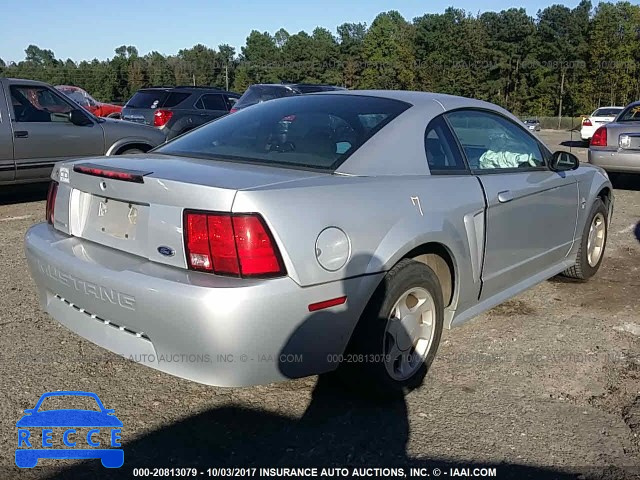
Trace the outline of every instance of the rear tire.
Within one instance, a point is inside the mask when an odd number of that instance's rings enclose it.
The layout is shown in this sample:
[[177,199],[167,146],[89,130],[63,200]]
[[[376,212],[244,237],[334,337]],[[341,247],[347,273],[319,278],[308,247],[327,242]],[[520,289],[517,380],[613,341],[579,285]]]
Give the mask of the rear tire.
[[145,153],[143,150],[136,148],[132,148],[124,150],[121,152],[117,154],[119,155],[140,154]]
[[343,361],[336,374],[348,387],[356,390],[358,394],[387,398],[395,398],[420,386],[436,354],[443,328],[444,314],[442,291],[438,278],[431,268],[415,260],[403,259],[387,273],[365,309],[353,334]]
[[592,277],[598,270],[603,260],[608,232],[608,212],[602,200],[598,197],[593,205],[585,223],[575,265],[563,272],[563,275],[567,277],[585,281]]

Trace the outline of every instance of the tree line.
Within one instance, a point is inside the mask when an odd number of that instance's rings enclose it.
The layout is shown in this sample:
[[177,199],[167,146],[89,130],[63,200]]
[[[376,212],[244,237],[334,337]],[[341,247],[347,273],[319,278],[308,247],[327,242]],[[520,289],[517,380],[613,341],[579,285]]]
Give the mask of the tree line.
[[588,0],[583,0],[573,10],[563,5],[552,5],[538,12],[535,17],[529,16],[523,7],[474,15],[453,6],[438,14],[426,14],[408,21],[396,11],[380,13],[369,26],[364,23],[344,23],[333,33],[322,27],[291,34],[282,28],[275,33],[251,31],[239,53],[226,43],[214,48],[199,44],[169,56],[154,52],[141,56],[134,46],[118,46],[112,59],[77,62],[57,59],[52,51],[29,44],[24,61],[7,64],[0,58],[0,75],[41,80],[54,84],[70,84],[80,86],[102,101],[126,101],[138,88],[163,85],[209,85],[243,92],[250,84],[289,82],[328,83],[352,88],[424,90],[473,97],[499,104],[517,114],[545,116],[586,114],[602,105],[623,105],[640,98],[640,6],[626,2],[593,4]]

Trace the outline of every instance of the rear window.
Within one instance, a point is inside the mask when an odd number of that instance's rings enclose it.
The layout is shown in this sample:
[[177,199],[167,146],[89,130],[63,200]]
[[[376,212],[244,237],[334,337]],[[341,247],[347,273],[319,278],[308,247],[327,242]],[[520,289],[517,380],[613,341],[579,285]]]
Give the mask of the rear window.
[[272,85],[253,85],[247,89],[247,90],[240,98],[235,105],[236,108],[243,108],[255,104],[278,98],[289,96],[296,95],[296,92],[284,86]]
[[345,95],[318,95],[309,96],[299,95],[259,105],[222,118],[174,140],[154,151],[165,154],[298,168],[334,170],[378,131],[408,108],[409,104],[397,100],[367,96]]
[[592,116],[603,117],[614,117],[618,115],[622,110],[622,108],[600,108],[595,111]]
[[640,121],[640,104],[632,104],[625,109],[619,116],[616,120],[617,122],[626,121]]
[[160,107],[162,102],[167,98],[168,92],[161,90],[142,90],[135,93],[124,107],[133,108],[141,108],[152,109]]

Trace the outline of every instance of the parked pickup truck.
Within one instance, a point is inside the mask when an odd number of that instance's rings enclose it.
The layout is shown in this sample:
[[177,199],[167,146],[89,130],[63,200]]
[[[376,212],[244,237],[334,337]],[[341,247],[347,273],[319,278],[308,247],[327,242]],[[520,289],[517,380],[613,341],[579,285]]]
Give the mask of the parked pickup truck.
[[121,121],[96,117],[46,83],[28,80],[0,78],[0,185],[7,184],[49,181],[53,164],[59,161],[88,156],[146,152],[165,141],[165,135],[154,128]]

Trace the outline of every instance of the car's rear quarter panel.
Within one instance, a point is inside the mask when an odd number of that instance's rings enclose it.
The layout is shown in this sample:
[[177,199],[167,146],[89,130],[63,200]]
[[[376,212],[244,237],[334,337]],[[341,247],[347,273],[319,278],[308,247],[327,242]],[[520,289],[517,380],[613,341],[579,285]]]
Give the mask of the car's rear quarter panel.
[[[470,248],[478,248],[471,239],[474,235],[465,224],[465,216],[483,213],[485,205],[483,193],[477,178],[470,176],[423,176],[351,177],[335,175],[304,180],[291,185],[238,192],[233,205],[234,212],[261,212],[272,230],[281,249],[288,274],[299,284],[305,286],[338,281],[350,277],[386,271],[413,249],[427,243],[439,243],[447,249],[453,258],[457,276],[463,284],[456,292],[462,295],[457,301],[461,306],[476,301],[480,281],[472,270]],[[323,269],[317,261],[315,253],[316,241],[321,231],[330,226],[341,228],[350,239],[351,257],[343,269],[333,272]]]

